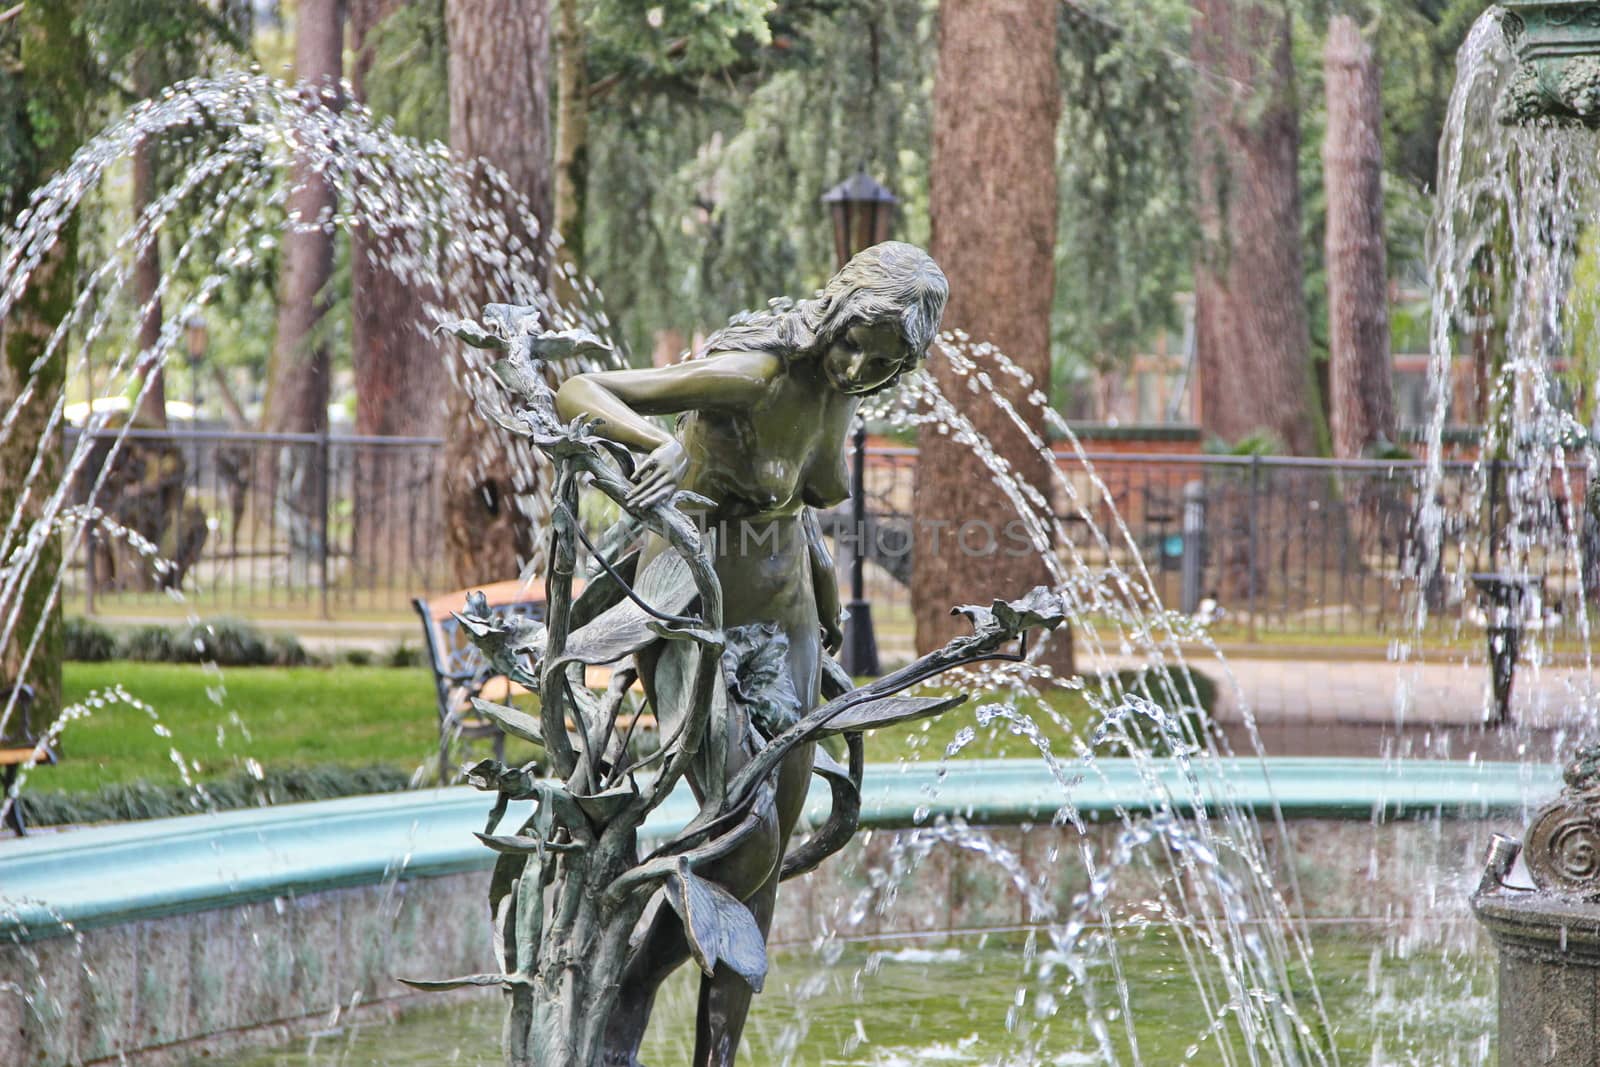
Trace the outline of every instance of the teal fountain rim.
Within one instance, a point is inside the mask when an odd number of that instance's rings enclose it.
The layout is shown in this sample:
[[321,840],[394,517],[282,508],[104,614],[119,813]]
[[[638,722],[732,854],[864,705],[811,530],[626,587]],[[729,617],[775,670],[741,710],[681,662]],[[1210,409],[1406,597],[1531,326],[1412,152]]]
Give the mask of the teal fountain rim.
[[[0,842],[0,938],[31,942],[80,930],[399,879],[486,870],[494,859],[474,838],[489,805],[484,794],[467,786],[128,823]],[[1527,814],[1560,783],[1560,767],[1506,762],[1270,757],[1224,759],[1189,765],[1173,759],[1100,759],[1092,769],[1068,761],[1061,767],[1074,783],[1069,796],[1081,817],[1090,822],[1152,809],[1153,798],[1184,808],[1195,787],[1213,810],[1227,804],[1263,815],[1369,820]],[[903,829],[942,815],[988,826],[1043,824],[1055,819],[1062,806],[1062,785],[1039,759],[961,761],[937,763],[869,765],[863,790],[862,827]],[[697,808],[683,788],[662,805],[645,827],[646,836],[676,833]],[[831,798],[820,781],[809,796],[806,817],[814,826],[826,817]],[[1163,788],[1152,791],[1145,770],[1153,771]]]

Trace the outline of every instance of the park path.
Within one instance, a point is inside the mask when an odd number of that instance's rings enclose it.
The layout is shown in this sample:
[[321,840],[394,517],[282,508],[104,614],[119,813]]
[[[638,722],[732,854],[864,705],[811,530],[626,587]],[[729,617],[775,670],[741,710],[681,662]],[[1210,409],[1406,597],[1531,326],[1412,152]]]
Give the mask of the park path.
[[[1195,658],[1188,661],[1220,683],[1216,718],[1236,751],[1253,751],[1257,736],[1264,751],[1274,755],[1384,756],[1561,760],[1579,739],[1594,737],[1600,720],[1600,676],[1580,665],[1519,664],[1514,686],[1510,723],[1499,727],[1490,725],[1489,672],[1483,661],[1466,662],[1463,658],[1397,663],[1374,659],[1268,658],[1238,653],[1223,661]],[[1138,665],[1133,657],[1112,657],[1106,665],[1113,670]],[[1247,724],[1246,708],[1253,718],[1255,738]]]
[[[1259,720],[1280,723],[1340,723],[1376,726],[1433,725],[1480,725],[1490,718],[1489,668],[1483,663],[1458,659],[1421,662],[1391,662],[1376,660],[1301,660],[1237,657],[1198,666],[1222,681],[1230,673],[1236,685],[1224,685],[1218,715],[1223,721],[1237,721],[1247,706]],[[1554,728],[1586,708],[1593,712],[1596,677],[1583,666],[1523,664],[1519,665],[1514,685],[1511,718],[1517,725],[1537,729]]]

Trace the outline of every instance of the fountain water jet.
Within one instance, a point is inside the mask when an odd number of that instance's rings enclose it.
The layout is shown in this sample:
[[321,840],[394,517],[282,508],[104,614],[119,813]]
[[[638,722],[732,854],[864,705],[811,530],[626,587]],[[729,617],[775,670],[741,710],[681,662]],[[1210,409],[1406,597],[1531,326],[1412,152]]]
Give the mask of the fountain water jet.
[[[1594,129],[1600,118],[1600,5],[1576,0],[1507,3],[1481,17],[1462,49],[1444,150],[1435,237],[1434,371],[1437,381],[1447,375],[1454,328],[1472,301],[1473,273],[1490,260],[1501,281],[1505,304],[1505,352],[1479,462],[1488,471],[1490,561],[1502,547],[1514,572],[1531,572],[1542,548],[1536,530],[1562,530],[1575,551],[1586,508],[1569,509],[1565,522],[1523,521],[1549,509],[1553,484],[1569,502],[1590,497],[1569,483],[1565,451],[1590,435],[1558,402],[1549,370],[1570,342],[1566,313],[1582,229],[1593,224],[1599,189]],[[1600,834],[1597,830],[1600,749],[1582,747],[1566,770],[1567,790],[1535,816],[1522,843],[1497,836],[1471,905],[1499,948],[1500,1062],[1508,1066],[1532,1060],[1557,1067],[1592,1064],[1600,1010]],[[1491,653],[1502,717],[1509,705],[1509,674],[1524,606],[1540,602],[1538,586],[1516,573],[1473,576],[1495,600],[1502,647]],[[1513,466],[1506,492],[1512,516],[1503,529],[1495,525],[1499,473],[1505,459]],[[1568,711],[1576,733],[1593,736],[1593,696]],[[1587,655],[1589,589],[1580,587],[1577,597]],[[1443,531],[1436,526],[1429,550],[1439,559]],[[1436,409],[1434,457],[1444,413]],[[1513,871],[1519,852],[1530,881]],[[1595,455],[1585,448],[1592,481]],[[1489,108],[1504,126],[1486,120]]]
[[[1142,561],[1095,575],[1070,555],[1067,561],[1053,560],[1058,591],[1073,606],[1079,637],[1096,660],[1125,648],[1143,655],[1152,667],[1145,684],[1156,702],[1126,692],[1112,674],[1104,673],[1089,693],[1107,725],[1082,742],[1074,772],[1104,775],[1094,749],[1112,733],[1125,736],[1158,817],[1148,822],[1129,809],[1119,813],[1124,825],[1109,851],[1080,844],[1089,886],[1062,916],[1042,920],[1071,980],[1051,994],[1080,997],[1107,1058],[1142,1060],[1132,1022],[1140,1007],[1132,997],[1115,940],[1096,932],[1134,926],[1111,898],[1121,872],[1136,868],[1152,877],[1161,914],[1172,922],[1208,1021],[1195,1039],[1225,1062],[1327,1062],[1317,1031],[1325,1027],[1313,980],[1308,1004],[1296,1005],[1294,989],[1310,956],[1305,937],[1262,857],[1261,829],[1247,811],[1210,798],[1200,779],[1217,773],[1218,740],[1207,732],[1196,738],[1167,710],[1200,703],[1178,642],[1198,635],[1191,624],[1161,609]],[[450,167],[438,157],[397,149],[403,174],[342,170],[338,154],[385,138],[382,132],[340,121],[331,127],[303,130],[301,142],[328,146],[335,156],[326,163],[355,207],[328,224],[360,223],[398,230],[402,264],[410,256],[424,281],[435,281],[427,265],[461,255],[500,258],[491,213],[463,206],[462,229],[451,236],[463,246],[435,248],[417,234],[441,219],[421,208],[415,189]],[[982,454],[1039,545],[1071,546],[1049,504],[1047,488],[1020,483],[930,382],[920,379],[910,389],[928,404],[923,413],[896,408],[903,422],[942,423]],[[220,127],[235,130],[232,152],[256,181],[239,185],[239,198],[271,184],[255,163],[282,161],[279,125],[305,112],[296,106],[268,107],[265,119],[245,103],[222,101]],[[41,196],[36,213],[19,225],[16,263],[7,263],[6,280],[27,274],[25,251],[46,234],[59,197],[73,195],[98,172],[85,171]],[[974,673],[970,681],[990,694],[1014,697],[1073,683],[1029,665]],[[990,376],[1017,373],[1000,352],[951,337],[940,353],[963,368],[980,397]],[[929,828],[927,842],[951,841],[999,857],[981,833],[947,821]],[[249,263],[253,245],[275,221],[252,220],[230,243],[222,265]],[[185,125],[192,102],[167,98],[142,111],[151,128]],[[1179,753],[1177,787],[1160,776],[1147,748],[1162,737]],[[97,301],[86,292],[70,320],[95,334],[109,324],[89,310]],[[1058,771],[1062,820],[1073,823],[1072,773]],[[34,533],[7,532],[7,557],[26,560]],[[989,701],[978,713],[979,724],[1004,716],[1029,729],[1021,714]],[[63,524],[77,534],[79,517],[63,501],[44,537]],[[277,90],[247,78],[230,84],[247,95],[271,97]],[[124,135],[121,148],[99,143],[83,158],[108,162],[128,145]],[[1134,540],[1124,525],[1109,531],[1089,527],[1105,543]],[[1058,470],[1055,489],[1071,499],[1077,488]],[[121,276],[109,263],[98,276],[119,287]],[[219,194],[214,228],[225,226],[224,194]],[[518,290],[514,263],[507,267],[507,293]],[[1110,1035],[1119,1020],[1127,1033],[1120,1043]],[[214,288],[202,290],[190,304],[203,304]],[[210,163],[219,172],[228,165],[226,154]]]

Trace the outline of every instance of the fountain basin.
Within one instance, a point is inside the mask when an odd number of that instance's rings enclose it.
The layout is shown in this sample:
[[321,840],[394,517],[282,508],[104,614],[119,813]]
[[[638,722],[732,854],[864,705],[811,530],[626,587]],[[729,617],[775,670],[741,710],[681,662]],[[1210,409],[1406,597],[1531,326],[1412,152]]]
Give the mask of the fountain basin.
[[[436,977],[485,970],[489,926],[457,920],[482,911],[483,873],[491,858],[473,839],[489,806],[483,794],[464,788],[331,801],[91,829],[0,845],[0,1062],[46,1067],[128,1056],[136,1062],[174,1062],[231,1045],[262,1043],[327,1025],[330,1015],[391,1010],[418,1000],[391,976]],[[1270,813],[1281,810],[1287,839],[1269,840],[1268,850],[1293,871],[1306,913],[1390,917],[1450,910],[1465,914],[1466,881],[1491,832],[1517,827],[1558,782],[1557,768],[1490,762],[1390,762],[1352,759],[1219,760],[1199,767],[1201,796],[1259,813],[1268,838],[1280,838]],[[1059,891],[1078,891],[1084,880],[1072,870],[1076,829],[1051,824],[1065,794],[1041,761],[956,761],[929,799],[938,776],[937,764],[879,765],[867,769],[861,834],[837,865],[786,885],[773,943],[805,943],[817,933],[828,907],[871,888],[900,830],[942,817],[988,828],[1027,872],[1059,871]],[[931,852],[894,907],[867,909],[860,935],[1015,928],[1029,919],[1017,897],[984,859],[960,848]],[[1092,834],[1110,840],[1121,827],[1119,811],[1150,811],[1152,797],[1188,795],[1177,761],[1099,760],[1069,794]],[[693,812],[688,796],[666,803],[648,829],[668,834]],[[825,813],[825,790],[813,794],[809,818]]]
[[[1218,1044],[1204,1039],[1211,1023],[1169,930],[1153,928],[1119,939],[1119,956],[1132,1003],[1161,1007],[1133,1013],[1138,1058],[1125,1031],[1113,1026],[1114,1057],[1100,1054],[1081,1002],[1063,999],[1041,1009],[1041,997],[1049,988],[1026,963],[1027,934],[938,935],[838,943],[825,961],[810,945],[775,948],[769,981],[740,1051],[739,1065],[934,1067],[1064,1067],[1113,1062],[1151,1065],[1250,1063],[1248,1052],[1232,1042],[1228,1061]],[[1318,925],[1311,932],[1317,974],[1340,1063],[1368,1065],[1381,1046],[1384,1064],[1492,1064],[1494,974],[1486,952],[1421,948],[1409,955],[1389,951],[1382,928],[1360,923],[1347,926]],[[503,998],[487,994],[458,1003],[418,1009],[393,1022],[341,1026],[337,1032],[219,1058],[222,1067],[504,1067],[498,1039],[504,1016]],[[664,984],[640,1062],[658,1067],[691,1063],[697,976],[681,971]]]

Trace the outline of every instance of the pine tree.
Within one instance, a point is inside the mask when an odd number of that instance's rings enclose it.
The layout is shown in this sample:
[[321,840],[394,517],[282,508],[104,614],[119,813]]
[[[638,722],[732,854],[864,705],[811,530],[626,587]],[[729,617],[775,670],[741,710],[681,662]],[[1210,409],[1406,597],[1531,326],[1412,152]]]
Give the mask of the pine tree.
[[[542,259],[552,211],[549,102],[548,98],[549,16],[547,0],[447,0],[446,15],[449,46],[450,148],[461,160],[484,160],[504,175],[513,192],[525,198],[540,232],[523,232],[517,221],[518,212],[493,192],[480,166],[477,184],[483,202],[502,206],[512,227],[513,254]],[[446,426],[444,510],[448,559],[458,585],[515,578],[522,563],[534,557],[533,530],[516,506],[516,498],[534,490],[535,469],[514,465],[497,432],[488,432],[465,389],[451,389]],[[471,309],[487,302],[517,299],[520,295],[490,291],[486,280],[477,279],[452,296]]]
[[1191,49],[1194,66],[1195,158],[1200,248],[1195,267],[1195,328],[1201,421],[1207,432],[1230,443],[1264,432],[1295,454],[1313,453],[1318,441],[1310,358],[1301,237],[1301,207],[1297,165],[1300,137],[1291,48],[1291,13],[1284,0],[1196,0]]
[[1395,434],[1383,209],[1380,77],[1376,55],[1353,18],[1342,14],[1331,19],[1325,49],[1326,130],[1322,149],[1327,207],[1325,239],[1328,306],[1330,417],[1334,455],[1343,458],[1361,458],[1377,438],[1392,439]]
[[[988,391],[1003,394],[1039,439],[1045,430],[1027,395],[1048,384],[1057,197],[1054,145],[1060,107],[1055,44],[1057,5],[1050,0],[1004,0],[998,3],[946,0],[941,5],[930,174],[931,253],[949,278],[951,296],[943,324],[998,347],[1032,378],[1029,385],[992,370],[992,385],[974,393],[937,353],[930,363],[943,392],[988,440],[1018,478],[1036,487],[1049,485],[1051,457],[1018,428]],[[1038,552],[1021,550],[1001,533],[1018,514],[969,445],[926,428],[920,435],[914,499],[916,534],[911,588],[918,650],[935,649],[957,632],[948,606],[1016,596],[1050,579]],[[984,536],[963,535],[963,523],[985,523]]]

